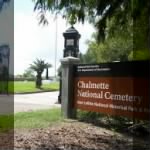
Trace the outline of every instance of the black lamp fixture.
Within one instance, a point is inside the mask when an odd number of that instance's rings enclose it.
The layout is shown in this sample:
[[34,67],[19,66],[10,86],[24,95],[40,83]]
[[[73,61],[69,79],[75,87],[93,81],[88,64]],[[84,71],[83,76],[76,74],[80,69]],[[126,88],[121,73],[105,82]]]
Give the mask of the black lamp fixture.
[[[77,30],[73,27],[73,23],[72,26],[63,33],[64,39],[65,40],[64,43],[64,50],[63,57],[69,57],[67,56],[77,57],[75,58],[79,57],[79,40],[81,36]],[[61,90],[62,86],[61,71],[60,73],[60,86],[58,99],[58,103],[61,103]]]
[[67,56],[78,57],[79,55],[79,40],[81,36],[77,30],[72,26],[64,32],[63,35],[65,39],[64,46],[65,50],[64,48],[64,55],[62,56],[67,57]]

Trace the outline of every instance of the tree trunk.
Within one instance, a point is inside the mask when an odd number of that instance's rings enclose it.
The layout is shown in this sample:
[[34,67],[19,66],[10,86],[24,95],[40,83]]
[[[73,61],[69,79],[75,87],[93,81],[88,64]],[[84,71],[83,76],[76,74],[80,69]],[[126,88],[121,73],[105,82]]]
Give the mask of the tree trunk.
[[36,88],[39,88],[40,89],[42,85],[42,81],[41,74],[38,74],[36,80]]
[[[147,16],[149,16],[148,21],[148,49],[150,53],[150,15]],[[148,11],[149,9],[148,14],[150,11],[150,1],[148,4]]]
[[48,68],[46,68],[46,79],[48,80],[49,79],[48,74]]

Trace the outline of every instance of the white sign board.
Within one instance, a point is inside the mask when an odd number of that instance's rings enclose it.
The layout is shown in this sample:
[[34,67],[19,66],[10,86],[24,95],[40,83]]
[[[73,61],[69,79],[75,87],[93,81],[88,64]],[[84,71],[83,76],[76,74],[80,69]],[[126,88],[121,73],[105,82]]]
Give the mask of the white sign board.
[[74,46],[74,39],[67,39],[67,41],[66,45],[69,46]]

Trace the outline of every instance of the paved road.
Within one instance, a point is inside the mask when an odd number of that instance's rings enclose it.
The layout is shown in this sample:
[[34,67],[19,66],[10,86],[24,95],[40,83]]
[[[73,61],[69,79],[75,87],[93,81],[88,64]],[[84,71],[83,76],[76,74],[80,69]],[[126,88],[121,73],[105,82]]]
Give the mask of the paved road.
[[[15,114],[17,112],[30,111],[40,109],[46,109],[54,107],[60,107],[60,104],[56,104],[56,103],[58,100],[58,92],[45,92],[45,93],[27,94],[16,94],[14,97],[14,110]],[[13,97],[11,96],[0,96],[0,113],[11,112],[13,112]],[[7,107],[8,109],[8,110],[6,109]]]
[[25,111],[29,111],[33,110],[49,108],[56,107],[60,107],[60,105],[55,103],[58,101],[58,92],[44,92],[44,93],[28,94],[15,95],[14,100],[14,111],[16,112]]

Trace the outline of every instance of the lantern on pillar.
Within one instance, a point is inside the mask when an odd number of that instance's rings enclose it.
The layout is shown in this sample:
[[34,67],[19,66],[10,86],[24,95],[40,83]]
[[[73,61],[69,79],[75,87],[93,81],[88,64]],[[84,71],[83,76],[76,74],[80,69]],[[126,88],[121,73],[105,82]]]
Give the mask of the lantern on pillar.
[[77,30],[72,26],[73,27],[71,27],[64,32],[63,35],[65,39],[64,46],[65,50],[64,48],[64,52],[63,56],[66,57],[68,56],[77,57],[79,56],[79,40],[81,36]]
[[[66,30],[63,34],[64,38],[64,50],[63,57],[67,57],[70,56],[75,57],[79,57],[79,40],[81,36],[77,30],[72,26],[70,28]],[[61,79],[62,81],[61,75],[61,71],[60,74],[60,86],[58,99],[58,103],[61,103],[61,93],[62,83]]]

